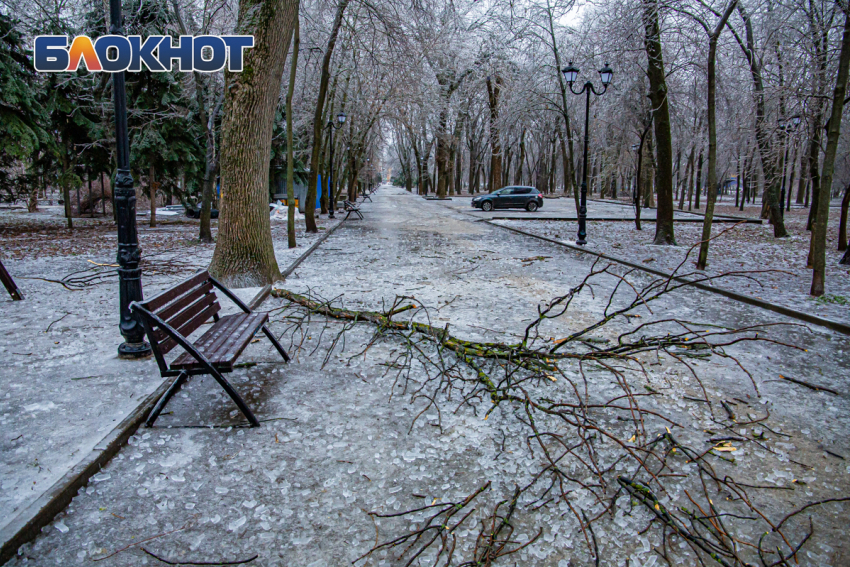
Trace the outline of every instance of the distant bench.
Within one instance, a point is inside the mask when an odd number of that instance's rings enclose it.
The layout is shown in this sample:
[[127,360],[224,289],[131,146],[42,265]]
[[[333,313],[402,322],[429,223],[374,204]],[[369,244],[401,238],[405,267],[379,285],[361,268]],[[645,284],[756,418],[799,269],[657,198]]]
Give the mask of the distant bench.
[[356,214],[360,219],[364,218],[361,212],[359,207],[355,204],[351,202],[346,200],[343,204],[343,209],[347,212],[346,217],[342,220],[347,220],[351,214]]

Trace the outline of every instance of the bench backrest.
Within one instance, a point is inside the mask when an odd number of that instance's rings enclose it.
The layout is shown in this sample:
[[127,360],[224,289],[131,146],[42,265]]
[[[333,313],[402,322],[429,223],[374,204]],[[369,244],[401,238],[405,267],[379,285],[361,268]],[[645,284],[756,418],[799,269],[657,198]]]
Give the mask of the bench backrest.
[[[203,271],[175,286],[140,304],[144,308],[156,315],[172,328],[185,337],[189,335],[221,310],[208,271]],[[169,352],[177,343],[153,321],[149,321],[151,346],[160,356]]]

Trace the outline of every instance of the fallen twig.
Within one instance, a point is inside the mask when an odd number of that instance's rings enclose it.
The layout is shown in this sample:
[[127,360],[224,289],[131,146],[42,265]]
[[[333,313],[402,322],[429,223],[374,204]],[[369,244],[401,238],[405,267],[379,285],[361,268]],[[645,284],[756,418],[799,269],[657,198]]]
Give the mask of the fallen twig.
[[827,387],[814,384],[810,383],[797,379],[786,376],[780,374],[779,377],[784,380],[797,384],[804,386],[815,391],[823,391],[828,392],[834,395],[840,395],[839,392]]
[[179,565],[202,566],[239,565],[249,563],[258,558],[258,553],[247,559],[235,561],[216,561],[212,562],[198,561],[172,561],[162,558],[143,547],[140,549],[150,556],[160,561],[169,565]]

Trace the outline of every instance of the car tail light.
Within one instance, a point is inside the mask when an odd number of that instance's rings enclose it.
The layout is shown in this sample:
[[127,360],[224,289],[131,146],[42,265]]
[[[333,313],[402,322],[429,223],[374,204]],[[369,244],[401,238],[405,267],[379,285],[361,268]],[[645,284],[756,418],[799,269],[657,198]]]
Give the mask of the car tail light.
[[538,198],[542,198],[542,193],[540,193],[536,196],[538,196]]

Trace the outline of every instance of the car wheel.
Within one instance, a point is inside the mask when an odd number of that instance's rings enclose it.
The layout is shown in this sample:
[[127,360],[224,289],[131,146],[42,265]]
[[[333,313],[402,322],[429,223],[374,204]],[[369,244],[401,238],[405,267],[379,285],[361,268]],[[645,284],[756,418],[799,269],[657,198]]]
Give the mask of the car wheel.
[[525,209],[529,212],[535,212],[538,208],[538,204],[534,201],[529,201],[526,205]]
[[488,212],[492,211],[493,209],[493,203],[490,201],[486,201],[482,203],[481,207],[483,211]]

